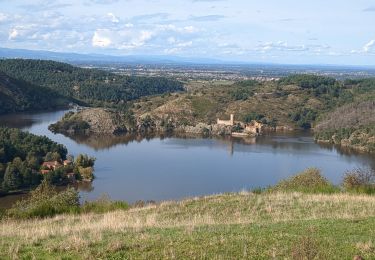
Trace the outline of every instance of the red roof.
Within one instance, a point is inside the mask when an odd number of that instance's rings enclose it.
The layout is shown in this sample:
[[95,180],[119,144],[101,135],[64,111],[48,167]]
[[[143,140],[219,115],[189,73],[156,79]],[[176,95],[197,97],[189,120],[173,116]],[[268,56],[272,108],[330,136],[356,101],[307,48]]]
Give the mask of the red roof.
[[41,174],[47,174],[51,171],[49,170],[41,170],[41,172],[40,170]]
[[54,166],[59,165],[61,164],[57,161],[46,161],[48,162],[43,162],[43,165],[48,166]]

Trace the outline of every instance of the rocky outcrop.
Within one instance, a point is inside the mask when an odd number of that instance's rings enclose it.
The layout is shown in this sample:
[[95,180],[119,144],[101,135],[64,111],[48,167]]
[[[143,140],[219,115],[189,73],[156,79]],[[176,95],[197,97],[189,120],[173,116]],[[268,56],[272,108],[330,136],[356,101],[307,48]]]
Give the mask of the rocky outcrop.
[[94,108],[92,109],[86,109],[81,111],[77,115],[80,119],[88,123],[90,127],[90,132],[99,134],[101,133],[110,134],[126,133],[128,130],[122,119],[120,114],[112,111],[100,108]]
[[123,119],[121,114],[113,111],[101,108],[92,108],[88,109],[85,109],[78,112],[68,112],[61,120],[56,123],[49,126],[49,129],[54,132],[64,133],[69,134],[87,134],[91,133],[98,134],[116,134],[125,133],[129,131],[129,129],[125,123],[125,120]]
[[121,113],[106,109],[100,108],[88,108],[75,113],[71,112],[67,113],[59,122],[52,124],[49,128],[54,132],[64,133],[69,135],[76,134],[110,134],[133,133],[147,134],[152,133],[184,133],[210,135],[230,135],[233,131],[232,126],[217,125],[217,124],[212,125],[204,123],[198,123],[195,125],[185,125],[170,118],[167,119],[151,117],[150,115],[144,115],[135,119],[134,120],[133,124],[129,124]]
[[219,125],[215,124],[216,125],[211,125],[203,123],[198,123],[197,125],[193,126],[181,126],[176,129],[179,132],[181,132],[193,134],[215,135],[230,135],[232,132],[232,127],[230,126]]

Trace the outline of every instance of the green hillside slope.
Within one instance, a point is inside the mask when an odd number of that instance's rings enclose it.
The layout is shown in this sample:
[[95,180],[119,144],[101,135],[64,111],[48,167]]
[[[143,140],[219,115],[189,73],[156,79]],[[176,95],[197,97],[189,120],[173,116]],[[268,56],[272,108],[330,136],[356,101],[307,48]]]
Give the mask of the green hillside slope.
[[30,110],[52,109],[58,107],[65,106],[69,103],[69,99],[64,97],[61,95],[50,89],[33,85],[24,81],[17,80],[1,72],[0,73],[0,114],[25,111]]
[[39,60],[7,59],[6,60],[0,60],[0,70],[12,77],[37,85],[50,88],[60,94],[68,97],[82,100],[92,104],[99,102],[117,102],[130,100],[144,96],[184,90],[181,82],[160,77],[140,77],[119,75],[95,69],[88,69],[75,67],[65,63],[51,61]]

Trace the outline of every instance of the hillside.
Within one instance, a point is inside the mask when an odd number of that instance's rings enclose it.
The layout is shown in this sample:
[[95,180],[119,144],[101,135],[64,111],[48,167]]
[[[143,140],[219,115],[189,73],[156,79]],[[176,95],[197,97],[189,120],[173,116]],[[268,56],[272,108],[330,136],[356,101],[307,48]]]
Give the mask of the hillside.
[[375,100],[370,101],[366,101],[358,103],[352,103],[338,108],[331,112],[326,115],[322,121],[318,123],[315,129],[318,131],[321,131],[330,129],[335,130],[342,128],[360,127],[372,124],[375,124]]
[[244,192],[237,194],[228,194],[188,199],[178,202],[166,202],[138,207],[125,211],[117,211],[100,214],[93,213],[82,215],[62,215],[45,219],[21,220],[0,220],[0,258],[5,259],[29,258],[46,259],[54,258],[65,259],[235,259],[239,258],[266,259],[352,259],[356,255],[360,255],[365,259],[373,259],[375,255],[374,245],[375,207],[375,197],[368,195],[284,193],[264,193],[258,194]]
[[269,82],[245,81],[236,82],[194,81],[185,84],[189,92],[170,95],[165,95],[149,98],[142,98],[134,102],[133,110],[135,115],[140,116],[149,115],[154,118],[164,117],[190,125],[195,125],[200,122],[210,124],[215,123],[217,118],[229,118],[229,114],[235,114],[235,120],[246,122],[256,119],[271,127],[277,126],[281,129],[308,128],[314,127],[317,121],[327,113],[342,105],[363,100],[375,100],[375,80],[352,81],[344,82],[338,81],[332,78],[309,75],[296,75],[287,77],[279,81]]
[[63,106],[67,106],[69,102],[69,99],[64,97],[52,90],[47,88],[37,86],[21,80],[17,80],[5,74],[0,71],[0,114],[33,110],[51,109]]
[[[158,95],[137,99],[124,106],[118,106],[119,110],[111,110],[112,124],[107,120],[109,111],[85,110],[68,116],[58,123],[51,126],[52,131],[63,133],[69,133],[80,132],[80,127],[85,125],[89,132],[100,134],[107,133],[108,126],[114,129],[120,129],[124,131],[109,131],[112,132],[136,132],[140,133],[149,132],[168,132],[213,135],[226,135],[234,131],[241,132],[244,123],[248,123],[254,120],[261,122],[265,131],[278,131],[314,128],[326,114],[345,104],[375,100],[375,81],[364,81],[359,83],[338,81],[331,78],[308,75],[296,75],[277,81],[268,82],[246,81],[231,82],[227,81],[189,81],[185,83],[187,92]],[[216,124],[218,118],[229,119],[230,114],[234,114],[234,119],[237,123],[230,127]],[[99,115],[103,115],[102,120]]]
[[367,152],[375,152],[375,100],[365,101],[357,103],[352,103],[338,108],[326,115],[323,120],[319,122],[315,129],[316,131],[316,139],[320,142],[327,142],[337,144],[346,147],[348,147]]
[[116,103],[134,99],[143,96],[179,91],[184,90],[181,82],[161,77],[152,77],[123,76],[95,69],[86,69],[77,67],[64,63],[51,61],[39,60],[6,59],[0,61],[0,70],[8,75],[17,79],[25,81],[38,86],[49,88],[64,96],[84,101],[92,105],[99,105],[107,103]]

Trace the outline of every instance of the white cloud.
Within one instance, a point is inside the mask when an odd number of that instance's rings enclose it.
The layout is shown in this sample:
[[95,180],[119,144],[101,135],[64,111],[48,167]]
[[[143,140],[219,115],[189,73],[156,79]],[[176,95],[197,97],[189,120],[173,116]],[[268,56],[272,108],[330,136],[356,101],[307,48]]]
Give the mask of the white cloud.
[[182,29],[186,32],[189,33],[193,33],[198,31],[198,29],[197,29],[193,26],[186,26]]
[[89,1],[95,4],[101,4],[106,5],[115,3],[119,1],[120,0],[91,0]]
[[194,33],[199,31],[200,30],[195,27],[190,25],[189,26],[179,27],[173,24],[169,24],[165,25],[160,25],[157,27],[161,30],[166,31],[171,31],[181,33]]
[[139,39],[140,40],[138,41],[143,43],[148,40],[151,39],[154,33],[150,31],[141,31]]
[[92,46],[97,47],[107,47],[111,44],[111,40],[108,36],[104,35],[103,34],[104,31],[102,30],[99,30],[95,31],[93,36],[92,39]]
[[193,45],[193,42],[191,41],[187,41],[189,42],[182,42],[177,44],[177,47],[189,47]]
[[355,49],[351,51],[351,54],[370,54],[374,52],[375,50],[375,40],[371,40],[363,46],[362,49],[358,50],[359,49]]
[[9,16],[3,13],[0,13],[0,22],[4,22],[8,20],[9,17],[7,17]]
[[19,32],[16,28],[13,28],[9,33],[9,40],[13,40],[18,37],[20,33]]
[[126,28],[133,28],[134,26],[135,25],[131,23],[127,23],[123,26]]
[[175,37],[170,37],[167,39],[168,43],[172,44],[176,42],[176,41]]
[[269,42],[263,43],[257,46],[256,50],[259,51],[263,52],[274,51],[305,51],[309,49],[304,45],[289,45],[287,42],[283,41],[279,41],[277,42]]
[[371,40],[371,41],[364,45],[363,50],[363,52],[367,53],[371,51],[375,45],[375,40]]
[[119,23],[120,21],[113,13],[109,13],[107,14],[113,23]]

